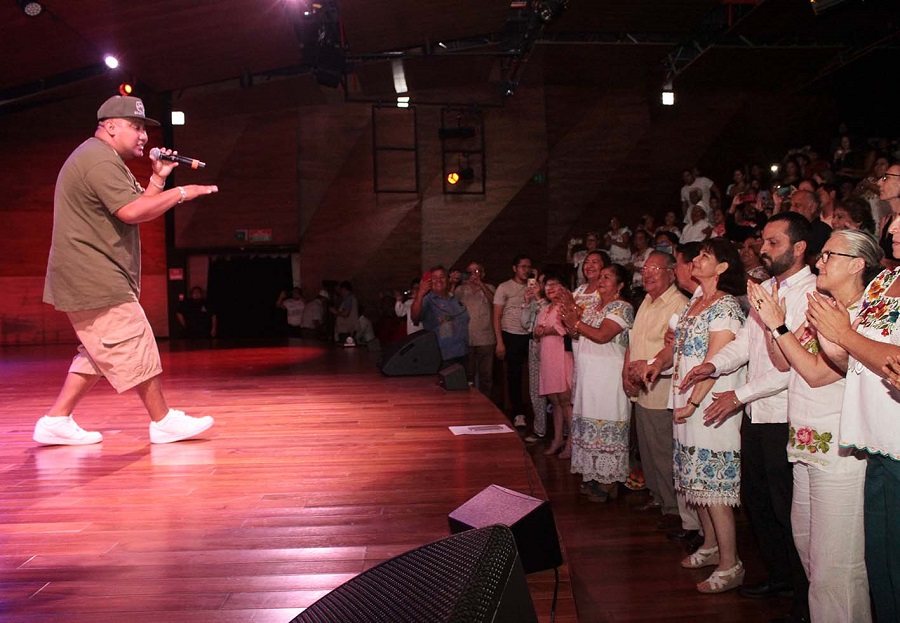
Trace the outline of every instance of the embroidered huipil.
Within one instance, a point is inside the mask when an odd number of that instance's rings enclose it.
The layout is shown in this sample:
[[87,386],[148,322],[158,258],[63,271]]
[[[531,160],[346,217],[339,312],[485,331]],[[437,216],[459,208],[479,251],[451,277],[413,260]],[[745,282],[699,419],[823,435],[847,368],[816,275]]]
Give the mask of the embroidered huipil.
[[[789,461],[802,463],[830,472],[836,469],[840,459],[848,454],[846,450],[842,451],[837,443],[841,417],[841,407],[846,383],[844,377],[831,384],[816,388],[810,387],[796,370],[791,367],[788,394],[788,408],[790,425],[787,452]],[[807,351],[815,355],[819,350],[819,340],[813,328],[807,325],[798,339]],[[855,318],[859,308],[858,303],[850,308],[851,320]]]
[[[689,503],[701,505],[721,504],[736,506],[740,504],[740,434],[741,418],[730,418],[718,427],[705,426],[702,414],[711,403],[713,394],[744,385],[745,369],[742,365],[733,373],[720,375],[693,415],[683,423],[674,425],[673,432],[675,441],[674,460],[675,490],[683,495]],[[708,352],[710,333],[724,330],[737,335],[744,321],[744,315],[736,298],[730,295],[726,295],[695,316],[687,316],[688,307],[678,319],[675,332],[675,360],[673,380],[673,406],[677,408],[685,406],[693,390],[679,390],[680,381],[693,367],[703,362]]]
[[[900,461],[900,391],[850,356],[847,373],[840,428],[840,445],[864,449],[872,453],[879,453]],[[900,268],[881,272],[870,284],[865,291],[859,316],[861,325],[856,330],[866,337],[875,341],[900,345],[900,327],[897,322],[900,317],[900,297],[886,297],[886,292],[900,275]]]

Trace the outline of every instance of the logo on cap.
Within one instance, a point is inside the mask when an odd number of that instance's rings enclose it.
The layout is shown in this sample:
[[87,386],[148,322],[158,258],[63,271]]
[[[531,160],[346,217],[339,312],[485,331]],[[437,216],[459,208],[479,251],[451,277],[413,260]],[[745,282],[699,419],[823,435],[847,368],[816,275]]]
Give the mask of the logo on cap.
[[142,100],[138,99],[135,102],[135,115],[145,117],[145,113],[144,106]]

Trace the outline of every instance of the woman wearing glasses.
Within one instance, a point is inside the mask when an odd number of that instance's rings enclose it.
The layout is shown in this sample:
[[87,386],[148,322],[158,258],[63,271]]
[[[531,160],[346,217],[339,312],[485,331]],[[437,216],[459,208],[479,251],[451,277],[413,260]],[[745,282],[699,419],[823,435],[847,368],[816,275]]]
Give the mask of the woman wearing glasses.
[[[748,286],[748,297],[771,332],[768,337],[770,357],[780,370],[790,369],[788,392],[789,439],[787,451],[789,460],[794,463],[793,476],[794,483],[791,519],[794,541],[810,583],[809,605],[812,621],[871,621],[869,590],[864,557],[863,494],[866,466],[865,453],[852,448],[841,448],[837,442],[842,419],[841,406],[845,389],[846,355],[835,360],[828,355],[836,350],[806,322],[792,333],[785,328],[785,308],[775,283],[771,296],[763,287],[751,282]],[[864,288],[880,270],[881,250],[871,234],[854,230],[839,230],[830,236],[817,260],[817,288],[845,307],[854,318],[859,312]]]
[[[900,353],[900,270],[883,270],[866,288],[859,313],[852,325],[846,306],[839,302],[831,304],[820,297],[811,297],[807,316],[814,329],[849,355],[839,434],[840,446],[865,450],[868,456],[865,486],[865,556],[869,582],[877,621],[900,621],[900,526],[897,519],[900,514],[900,391],[889,383],[885,365]],[[894,219],[889,228],[894,254],[900,256],[900,165],[894,164],[879,181],[880,198],[890,204]]]

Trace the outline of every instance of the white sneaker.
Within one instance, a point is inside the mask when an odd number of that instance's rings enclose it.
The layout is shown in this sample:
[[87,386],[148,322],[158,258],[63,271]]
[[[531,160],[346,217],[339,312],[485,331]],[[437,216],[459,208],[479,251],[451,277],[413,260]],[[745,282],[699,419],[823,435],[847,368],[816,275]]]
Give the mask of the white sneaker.
[[210,416],[196,417],[188,416],[182,411],[170,409],[165,417],[160,422],[151,422],[149,427],[150,441],[155,444],[178,442],[193,437],[209,429],[214,423],[214,419]]
[[89,445],[101,442],[103,438],[101,432],[91,431],[86,431],[76,424],[72,415],[55,417],[44,416],[36,423],[33,436],[34,441],[47,445]]
[[517,415],[514,419],[514,426],[517,428],[526,428],[527,424],[526,419],[524,415]]

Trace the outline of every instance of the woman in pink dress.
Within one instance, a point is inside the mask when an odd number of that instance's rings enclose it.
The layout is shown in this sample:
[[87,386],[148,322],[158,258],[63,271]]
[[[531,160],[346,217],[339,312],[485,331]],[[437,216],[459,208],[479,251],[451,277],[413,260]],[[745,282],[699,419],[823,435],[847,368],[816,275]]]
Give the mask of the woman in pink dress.
[[566,331],[559,316],[559,310],[567,290],[563,287],[559,276],[548,273],[545,278],[545,292],[550,304],[543,307],[538,315],[533,334],[534,338],[540,340],[540,395],[547,396],[553,407],[554,440],[545,454],[553,455],[565,446],[565,452],[570,454],[571,434],[565,443],[563,436],[564,424],[571,426],[572,410],[571,393],[573,369],[573,353],[565,347]]

